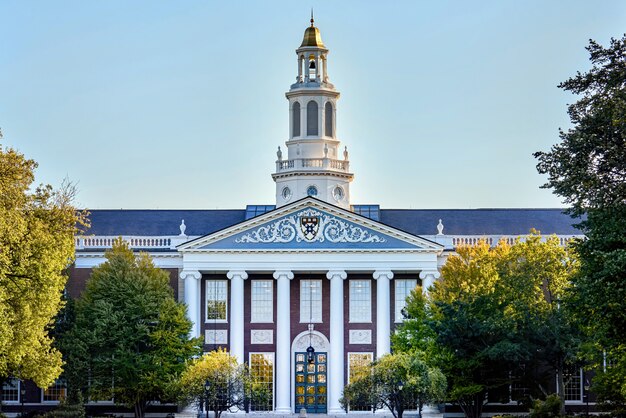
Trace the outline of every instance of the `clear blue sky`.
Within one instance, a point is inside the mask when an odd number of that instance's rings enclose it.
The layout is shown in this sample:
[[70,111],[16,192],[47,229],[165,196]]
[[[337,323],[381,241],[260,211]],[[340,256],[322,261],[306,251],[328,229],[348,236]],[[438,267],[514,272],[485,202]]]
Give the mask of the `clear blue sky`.
[[91,208],[242,208],[247,204],[274,204],[274,152],[287,138],[288,104],[283,94],[296,77],[296,54],[313,5],[323,39],[329,50],[329,76],[342,94],[338,109],[338,136],[348,147],[355,178],[352,188],[352,203],[375,203],[392,208],[558,207],[561,200],[538,187],[546,180],[536,173],[532,152],[547,149],[558,140],[558,127],[568,127],[566,105],[575,99],[555,87],[560,81],[589,66],[585,47],[590,37],[604,44],[626,31],[626,2],[621,1],[332,1],[328,0],[292,1],[46,1],[0,0],[0,125],[4,134],[3,145],[14,147],[39,162],[37,181],[58,185],[65,176],[79,184],[78,204]]

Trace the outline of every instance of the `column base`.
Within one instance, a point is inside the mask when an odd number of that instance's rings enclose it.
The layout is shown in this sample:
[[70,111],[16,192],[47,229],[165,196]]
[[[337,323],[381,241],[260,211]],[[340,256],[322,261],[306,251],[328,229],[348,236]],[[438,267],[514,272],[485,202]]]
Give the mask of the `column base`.
[[274,412],[276,414],[292,414],[291,408],[289,407],[277,407]]

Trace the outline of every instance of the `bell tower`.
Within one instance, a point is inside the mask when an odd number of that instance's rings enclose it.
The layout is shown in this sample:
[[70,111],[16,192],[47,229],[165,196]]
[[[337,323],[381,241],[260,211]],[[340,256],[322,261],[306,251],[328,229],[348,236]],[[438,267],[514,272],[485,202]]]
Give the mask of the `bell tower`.
[[328,50],[322,41],[319,29],[314,26],[314,19],[311,15],[311,24],[305,31],[302,43],[296,51],[297,57],[297,78],[285,95],[289,102],[289,135],[286,144],[286,159],[280,147],[277,152],[276,171],[272,176],[276,184],[276,206],[279,207],[307,196],[312,196],[321,200],[346,209],[350,209],[350,197],[349,186],[354,176],[349,171],[349,162],[347,148],[342,149],[336,135],[336,117],[337,101],[340,94],[329,80],[327,69]]

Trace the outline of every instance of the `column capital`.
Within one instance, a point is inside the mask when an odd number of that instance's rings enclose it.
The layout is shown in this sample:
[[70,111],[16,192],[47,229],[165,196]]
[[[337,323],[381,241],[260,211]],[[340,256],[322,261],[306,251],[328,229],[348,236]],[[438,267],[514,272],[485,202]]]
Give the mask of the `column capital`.
[[183,280],[190,279],[194,279],[199,280],[202,276],[202,275],[198,270],[184,269],[179,273],[179,277]]
[[376,270],[373,274],[373,278],[376,280],[380,279],[384,279],[391,280],[394,276],[393,272],[390,270]]
[[290,280],[294,279],[294,275],[292,271],[288,270],[276,270],[273,274],[274,279],[286,278]]
[[440,277],[440,272],[437,270],[422,270],[419,274],[419,278],[423,280],[424,279],[428,278],[430,276],[434,279],[436,279]]
[[326,277],[330,280],[337,278],[344,280],[347,278],[347,273],[343,270],[331,270],[327,272]]
[[244,279],[242,280],[246,280],[248,278],[248,274],[243,270],[232,270],[227,272],[227,278],[232,280],[233,278],[238,277]]

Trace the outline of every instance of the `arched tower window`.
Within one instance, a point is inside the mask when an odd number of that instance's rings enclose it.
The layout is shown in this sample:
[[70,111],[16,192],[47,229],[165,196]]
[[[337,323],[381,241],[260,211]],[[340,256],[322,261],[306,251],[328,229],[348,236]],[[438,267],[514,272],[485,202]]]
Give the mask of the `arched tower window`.
[[326,102],[325,107],[325,136],[329,137],[333,137],[333,123],[334,125],[333,116],[333,107],[331,103],[330,102]]
[[319,135],[318,128],[318,107],[317,102],[313,101],[308,102],[307,107],[307,135],[311,136],[315,136]]
[[300,121],[301,117],[300,112],[301,114],[300,108],[301,110],[300,103],[296,101],[293,105],[292,110],[292,137],[297,137],[301,135],[301,125]]

